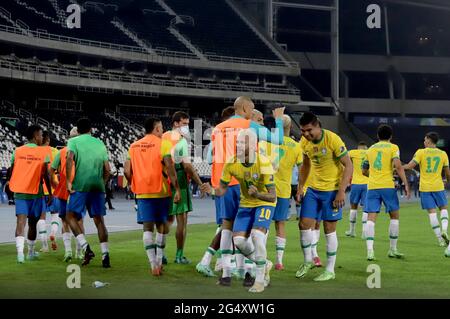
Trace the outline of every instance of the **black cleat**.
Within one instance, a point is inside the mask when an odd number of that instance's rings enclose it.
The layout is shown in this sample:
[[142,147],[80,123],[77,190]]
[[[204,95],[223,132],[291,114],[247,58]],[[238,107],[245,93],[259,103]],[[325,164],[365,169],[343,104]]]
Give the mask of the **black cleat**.
[[250,275],[251,274],[247,272],[245,275],[245,277],[243,281],[243,286],[246,287],[252,287],[254,285],[255,279],[256,278],[254,278]]
[[89,264],[90,262],[95,256],[94,252],[91,250],[89,245],[87,245],[86,250],[84,254],[84,259],[82,265],[83,266],[85,266]]
[[103,256],[102,263],[103,268],[111,268],[110,262],[109,253],[107,253]]
[[221,277],[217,282],[216,284],[221,286],[230,287],[231,285],[231,277]]
[[168,262],[167,258],[164,254],[162,258],[162,263],[163,265],[167,265],[168,263]]

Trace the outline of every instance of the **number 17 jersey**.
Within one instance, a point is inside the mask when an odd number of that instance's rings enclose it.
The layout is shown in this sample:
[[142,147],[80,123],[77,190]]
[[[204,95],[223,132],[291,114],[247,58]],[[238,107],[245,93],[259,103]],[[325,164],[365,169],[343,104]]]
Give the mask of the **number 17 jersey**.
[[420,166],[420,183],[419,190],[422,192],[436,192],[444,190],[444,186],[442,178],[442,171],[443,167],[448,167],[449,163],[449,160],[446,152],[436,148],[427,148],[423,149],[419,149],[415,154],[413,160],[416,163]]
[[400,159],[400,152],[398,146],[389,142],[381,141],[368,148],[366,160],[364,164],[365,167],[369,166],[369,173],[368,190],[376,189],[395,188],[393,174],[393,160],[396,158]]

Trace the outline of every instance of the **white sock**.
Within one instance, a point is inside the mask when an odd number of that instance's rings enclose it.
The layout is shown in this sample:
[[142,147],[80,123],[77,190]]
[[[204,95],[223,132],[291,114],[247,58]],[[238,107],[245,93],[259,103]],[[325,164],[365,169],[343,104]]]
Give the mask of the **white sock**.
[[269,235],[270,230],[268,229],[267,228],[265,235],[265,241],[264,243],[267,247],[267,242]]
[[35,240],[29,240],[28,238],[27,242],[28,246],[28,255],[30,256],[34,254]]
[[62,234],[64,246],[65,248],[65,252],[67,253],[71,253],[72,251],[72,247],[71,242],[72,234],[69,232]]
[[156,244],[154,244],[153,237],[153,232],[149,231],[144,231],[143,234],[143,238],[144,248],[146,251],[148,258],[150,264],[152,268],[153,269],[157,267],[156,260]]
[[238,248],[241,252],[240,256],[241,255],[246,257],[251,260],[255,261],[255,249],[254,244],[252,238],[248,238],[241,236],[237,236],[233,238],[233,239],[235,243],[237,250]]
[[108,253],[109,255],[109,251],[108,242],[104,242],[100,243],[102,255],[102,260]]
[[88,244],[85,238],[84,234],[78,234],[80,235],[76,236],[76,239],[80,246],[83,251],[87,249]]
[[76,248],[77,254],[81,254],[82,250],[82,246],[81,248],[79,241],[75,238]]
[[318,257],[317,248],[318,243],[320,238],[320,230],[314,230],[316,229],[312,230],[312,239],[311,248],[312,258],[314,258]]
[[304,262],[307,263],[311,263],[312,261],[312,254],[311,250],[312,238],[312,231],[313,230],[310,229],[306,230],[300,230],[301,238],[300,243],[303,251],[304,257]]
[[437,215],[437,213],[431,213],[433,214],[429,214],[429,216],[430,224],[437,238],[440,239],[441,237],[441,230]]
[[232,244],[232,231],[224,229],[222,231],[221,237],[220,246],[222,257],[222,262],[223,272],[222,277],[229,277],[231,276],[231,272],[232,264],[231,266]]
[[19,256],[23,256],[24,254],[24,249],[25,237],[23,236],[18,236],[14,239],[16,239],[16,245],[17,253]]
[[277,235],[276,240],[276,264],[283,264],[283,257],[285,249],[286,243],[286,238],[278,237]]
[[163,254],[164,256],[165,243],[166,235],[165,235],[161,233],[157,232],[156,237],[156,262],[158,266],[161,266],[162,264]]
[[367,212],[363,212],[362,215],[362,233],[365,237],[366,235],[366,229],[368,217],[368,213]]
[[390,248],[394,250],[398,249],[397,248],[397,244],[399,233],[399,220],[395,220],[394,219],[390,220],[389,232],[390,242]]
[[244,264],[245,273],[248,273],[252,275],[252,277],[255,270],[256,265],[253,261],[248,258],[245,258],[245,266]]
[[41,240],[43,249],[44,248],[48,248],[47,229],[45,220],[39,220],[37,223],[38,238]]
[[338,246],[338,241],[337,237],[336,232],[326,234],[327,252],[327,263],[326,270],[334,273],[336,258]]
[[349,223],[350,227],[349,229],[351,233],[354,233],[355,231],[356,222],[357,218],[357,212],[359,212],[355,209],[351,209],[350,211],[349,218]]
[[258,230],[254,229],[251,232],[251,236],[255,250],[256,275],[255,282],[264,283],[265,268],[267,257],[267,252],[265,243],[266,239],[266,234]]
[[369,251],[373,251],[374,249],[374,245],[375,227],[375,223],[372,221],[368,220],[366,226],[366,230],[365,234],[366,236],[366,240],[367,250]]
[[213,256],[215,255],[216,251],[212,247],[208,247],[208,249],[206,250],[200,263],[204,266],[205,266],[209,267]]
[[448,213],[447,209],[442,209],[441,212],[440,216],[441,220],[442,232],[447,233],[448,225]]
[[59,218],[58,214],[51,214],[51,227],[50,236],[56,237],[56,235],[58,232],[59,226],[60,226],[59,222]]
[[244,263],[245,257],[239,248],[240,247],[236,247],[235,257],[236,267],[236,268],[238,271],[243,273],[244,271]]

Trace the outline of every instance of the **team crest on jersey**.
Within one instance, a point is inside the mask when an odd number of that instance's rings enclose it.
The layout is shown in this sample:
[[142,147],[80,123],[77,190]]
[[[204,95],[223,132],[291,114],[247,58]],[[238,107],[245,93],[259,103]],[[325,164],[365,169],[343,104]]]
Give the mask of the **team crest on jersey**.
[[250,179],[250,172],[244,172],[244,177],[246,180]]
[[318,151],[318,147],[314,147],[313,150],[316,154]]

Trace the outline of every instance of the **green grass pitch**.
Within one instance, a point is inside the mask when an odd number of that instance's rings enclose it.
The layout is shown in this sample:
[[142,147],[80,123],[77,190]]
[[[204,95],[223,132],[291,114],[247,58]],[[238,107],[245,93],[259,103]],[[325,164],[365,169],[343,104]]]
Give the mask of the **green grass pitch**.
[[[173,232],[169,236],[166,253],[170,261],[162,277],[157,278],[150,275],[147,258],[143,248],[142,232],[138,231],[115,233],[110,233],[110,249],[112,269],[102,269],[97,236],[88,237],[97,256],[88,267],[82,267],[81,274],[82,287],[78,289],[67,289],[66,280],[69,275],[66,271],[67,264],[62,262],[63,246],[59,241],[59,251],[41,255],[40,260],[19,265],[16,262],[15,244],[0,244],[0,298],[222,298],[446,298],[450,297],[450,259],[444,258],[444,248],[438,246],[437,241],[430,227],[427,214],[419,208],[417,204],[404,204],[401,211],[399,249],[407,257],[403,260],[394,260],[386,257],[389,246],[388,229],[388,215],[381,213],[376,225],[375,250],[377,261],[373,262],[381,267],[381,289],[367,289],[366,281],[368,276],[365,243],[360,237],[361,228],[360,215],[358,213],[357,238],[346,238],[344,232],[348,226],[348,211],[338,226],[339,247],[336,268],[336,280],[317,284],[312,279],[323,269],[313,269],[305,279],[295,279],[295,273],[303,257],[299,247],[299,234],[296,220],[289,221],[287,225],[288,240],[285,255],[285,270],[280,272],[273,271],[271,286],[264,292],[255,296],[247,292],[240,281],[234,280],[231,287],[219,287],[215,285],[216,279],[203,277],[196,272],[195,267],[215,232],[215,225],[189,225],[186,256],[194,262],[190,265],[177,265],[173,263],[175,251],[175,241]],[[268,256],[272,261],[275,256],[273,225],[268,243]],[[324,264],[326,260],[324,237],[322,233],[319,245],[319,253]],[[91,283],[96,280],[110,282],[109,288],[93,289]]]

